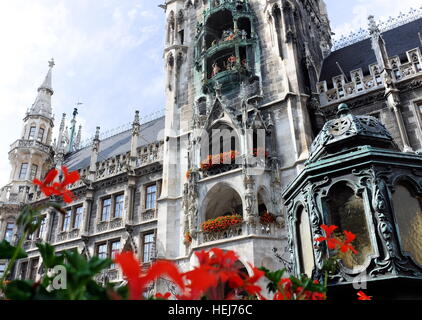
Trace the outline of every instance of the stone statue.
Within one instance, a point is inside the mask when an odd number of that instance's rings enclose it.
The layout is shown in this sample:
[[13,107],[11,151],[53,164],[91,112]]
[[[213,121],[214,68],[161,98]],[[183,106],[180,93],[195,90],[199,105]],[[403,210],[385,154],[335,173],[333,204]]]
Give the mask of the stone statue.
[[213,67],[212,76],[213,77],[220,72],[221,69],[216,62],[211,66]]

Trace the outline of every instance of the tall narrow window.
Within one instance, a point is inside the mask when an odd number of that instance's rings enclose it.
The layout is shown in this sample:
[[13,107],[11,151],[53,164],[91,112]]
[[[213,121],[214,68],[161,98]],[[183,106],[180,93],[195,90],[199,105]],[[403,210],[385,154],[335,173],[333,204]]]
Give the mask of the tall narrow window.
[[34,180],[36,177],[38,169],[38,166],[33,164],[31,167],[30,178],[30,180]]
[[38,268],[39,260],[40,259],[36,258],[32,260],[31,261],[30,272],[29,279],[33,281],[35,281],[36,280]]
[[402,251],[409,253],[415,262],[421,266],[422,266],[422,208],[421,201],[412,193],[410,188],[403,184],[395,185],[393,196],[393,204],[395,216],[398,227]]
[[73,229],[78,229],[80,228],[82,212],[83,212],[83,208],[82,206],[75,208],[75,211],[73,223]]
[[102,204],[101,221],[108,221],[110,217],[111,199],[112,198],[105,198],[107,199],[103,199]]
[[[113,262],[116,256],[120,251],[120,241],[114,241],[111,243],[110,258],[113,260]],[[113,263],[110,268],[112,269],[116,269],[117,265]]]
[[6,266],[5,264],[0,264],[0,278],[2,278],[4,274]]
[[4,239],[10,243],[14,240],[13,239],[15,224],[13,223],[7,223],[6,228],[5,234],[5,238]]
[[97,250],[97,256],[102,259],[106,259],[107,257],[107,244],[106,243],[98,245]]
[[72,213],[72,209],[68,209],[66,212],[66,214],[64,215],[62,227],[62,231],[69,231],[70,224],[71,220]]
[[28,163],[22,163],[21,166],[19,174],[19,179],[21,180],[25,180],[26,178],[27,173],[28,169]]
[[35,126],[31,126],[30,129],[28,139],[30,140],[35,138],[35,134],[36,128]]
[[350,251],[344,253],[340,252],[339,255],[344,265],[351,270],[355,267],[361,266],[366,262],[369,255],[373,254],[373,250],[368,229],[368,225],[366,217],[363,199],[355,195],[355,193],[351,188],[344,184],[336,184],[330,191],[327,203],[330,216],[330,224],[336,225],[339,227],[335,236],[343,241],[344,237],[343,231],[347,230],[355,234],[356,238],[352,244],[358,252],[358,254],[354,254]]
[[28,263],[29,262],[25,261],[21,263],[19,273],[19,279],[24,280],[26,279],[26,276],[28,267]]
[[152,186],[147,187],[146,192],[146,208],[147,210],[156,208],[156,197],[157,187],[156,185],[152,185]]
[[46,231],[46,216],[44,216],[41,221],[40,227],[39,227],[37,236],[39,240],[43,238]]
[[275,5],[273,9],[274,23],[274,25],[277,37],[277,43],[279,54],[280,57],[283,58],[282,51],[282,17],[280,7],[279,9],[278,5]]
[[143,237],[143,258],[142,256],[143,263],[147,263],[151,262],[153,258],[154,238],[154,233],[149,233],[151,234],[145,234]]
[[39,128],[37,140],[41,142],[42,142],[44,135],[45,130],[43,128]]
[[114,218],[120,218],[123,216],[124,200],[124,196],[123,194],[121,195],[116,196],[115,201],[114,214]]

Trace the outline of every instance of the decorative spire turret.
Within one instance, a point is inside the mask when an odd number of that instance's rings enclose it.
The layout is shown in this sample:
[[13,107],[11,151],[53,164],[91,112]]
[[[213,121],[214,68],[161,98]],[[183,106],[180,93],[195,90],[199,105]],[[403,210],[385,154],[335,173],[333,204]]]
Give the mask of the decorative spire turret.
[[79,149],[81,141],[82,130],[82,126],[80,124],[78,131],[75,142],[75,148],[76,150]]
[[[78,109],[76,108],[74,108],[73,115],[73,117],[71,121],[70,136],[70,140],[69,145],[68,152],[71,152],[75,150],[75,143],[76,125],[76,117],[78,114]],[[79,106],[80,104],[81,103],[76,104]]]
[[90,175],[89,180],[94,181],[96,169],[96,165],[98,158],[99,151],[100,145],[100,128],[98,125],[96,128],[96,132],[93,140],[91,152],[90,165],[89,172],[90,170]]
[[414,152],[410,145],[409,138],[405,127],[401,107],[401,100],[399,92],[394,79],[393,72],[390,62],[386,46],[386,44],[373,16],[368,16],[369,24],[369,30],[372,40],[372,48],[376,56],[378,65],[382,68],[382,75],[384,80],[385,94],[387,104],[394,113],[399,130],[404,152]]
[[130,155],[131,159],[131,164],[134,165],[134,161],[136,160],[137,154],[138,139],[140,134],[140,120],[139,113],[138,109],[135,113],[134,121],[132,125],[132,132],[131,147],[131,151]]
[[41,85],[38,89],[38,93],[37,97],[35,101],[29,110],[27,115],[41,115],[47,118],[51,119],[53,118],[52,111],[51,101],[51,97],[54,93],[52,86],[52,68],[55,66],[54,59],[49,60],[49,69],[45,78]]

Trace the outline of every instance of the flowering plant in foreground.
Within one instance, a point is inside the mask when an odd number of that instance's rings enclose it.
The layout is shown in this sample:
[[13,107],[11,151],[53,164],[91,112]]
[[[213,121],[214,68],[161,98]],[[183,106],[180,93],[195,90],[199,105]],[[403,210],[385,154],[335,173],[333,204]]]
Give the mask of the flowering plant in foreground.
[[[0,280],[0,292],[2,290],[12,268],[17,259],[24,258],[28,256],[22,248],[25,240],[39,229],[42,223],[43,218],[40,212],[48,208],[53,208],[65,215],[65,212],[58,202],[50,200],[43,204],[35,207],[28,205],[22,209],[17,220],[17,225],[21,228],[22,234],[20,237],[16,247],[11,246],[9,242],[5,240],[0,243],[0,259],[10,260]],[[69,173],[68,169],[63,166],[62,168],[63,178],[61,182],[55,182],[55,180],[58,175],[58,169],[49,170],[43,182],[37,179],[34,179],[33,183],[38,186],[43,193],[48,197],[54,196],[62,198],[64,202],[69,203],[75,199],[75,195],[69,190],[66,187],[74,183],[80,179],[79,173],[76,171]]]
[[68,168],[62,165],[62,172],[64,176],[62,182],[53,182],[59,173],[57,169],[51,169],[42,183],[39,179],[34,179],[33,183],[40,187],[41,191],[48,197],[53,196],[51,195],[63,197],[63,201],[67,203],[71,203],[76,198],[72,191],[66,189],[66,187],[76,182],[80,179],[80,174],[76,171],[69,173]]
[[[16,259],[24,258],[28,256],[23,249],[23,240],[38,230],[41,222],[40,211],[44,208],[52,207],[62,213],[64,212],[59,203],[49,202],[42,207],[33,208],[28,206],[23,209],[17,222],[24,232],[16,248],[5,241],[0,242],[0,259],[8,259],[9,263],[0,282],[0,299],[3,297],[14,300],[105,300],[172,299],[189,300],[210,299],[215,300],[256,299],[265,300],[263,289],[258,283],[264,278],[268,281],[267,289],[270,298],[276,300],[327,300],[327,281],[321,283],[306,276],[283,278],[284,270],[272,271],[250,265],[251,276],[239,268],[237,254],[232,251],[226,251],[216,248],[206,251],[195,252],[199,264],[192,270],[182,273],[172,261],[157,261],[146,269],[141,268],[141,263],[133,252],[125,251],[117,255],[114,262],[120,266],[128,285],[121,286],[111,283],[103,285],[94,279],[110,267],[113,261],[96,257],[88,258],[74,250],[66,250],[57,255],[53,246],[41,243],[36,244],[41,255],[44,270],[52,270],[57,266],[63,266],[66,271],[67,288],[54,289],[54,274],[44,273],[39,281],[25,280],[5,281]],[[53,182],[57,175],[57,171],[51,171],[43,182],[34,181],[47,196],[62,196],[66,203],[75,197],[66,187],[79,179],[79,175],[63,169],[64,177],[63,182]],[[345,252],[349,250],[356,252],[351,243],[354,239],[354,235],[345,231],[346,238],[343,242],[331,236],[337,226],[323,226],[327,236],[316,239],[321,242],[326,241],[329,248],[337,248]],[[174,283],[178,289],[177,293],[164,292],[145,297],[148,285],[162,278],[166,278]],[[359,300],[370,300],[371,298],[361,291],[357,293]],[[232,216],[234,221],[241,221],[241,217]]]

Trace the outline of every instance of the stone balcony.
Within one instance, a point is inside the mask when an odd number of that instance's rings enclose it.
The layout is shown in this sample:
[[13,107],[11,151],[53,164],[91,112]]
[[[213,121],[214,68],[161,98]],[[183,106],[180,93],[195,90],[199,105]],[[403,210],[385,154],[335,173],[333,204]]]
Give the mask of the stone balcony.
[[75,230],[61,232],[57,234],[56,238],[56,242],[61,242],[74,240],[79,238],[80,234],[80,230],[78,229],[73,229]]
[[255,225],[251,225],[244,221],[243,223],[229,227],[229,228],[223,231],[213,232],[206,232],[202,231],[198,233],[197,244],[199,246],[210,243],[217,242],[222,242],[234,240],[238,240],[242,238],[250,237],[251,236],[268,238],[269,239],[278,239],[281,237],[281,233],[282,229],[275,224],[263,224],[259,223]]
[[151,209],[147,210],[143,210],[140,215],[140,222],[146,222],[157,219],[157,210],[155,209]]
[[116,218],[109,221],[104,221],[97,223],[96,228],[96,232],[104,232],[124,227],[123,220],[122,218]]
[[116,265],[116,269],[111,269],[103,270],[100,274],[95,277],[95,280],[100,283],[118,282],[123,281],[123,276],[121,272]]
[[39,141],[35,140],[18,140],[12,144],[11,147],[11,151],[12,151],[17,148],[29,148],[33,149],[38,150],[45,153],[49,153],[53,150],[52,149],[50,146],[46,145]]

